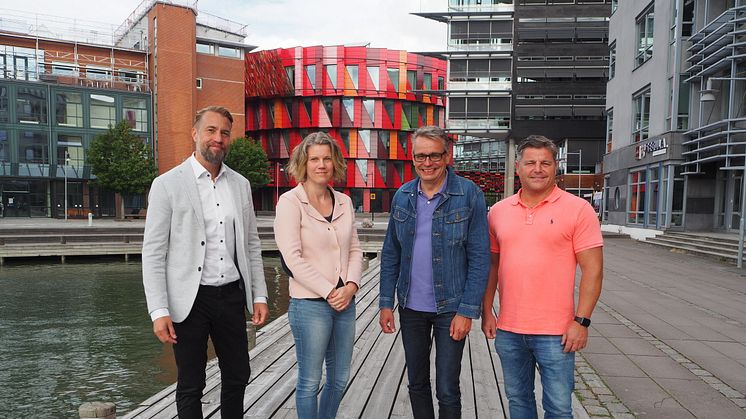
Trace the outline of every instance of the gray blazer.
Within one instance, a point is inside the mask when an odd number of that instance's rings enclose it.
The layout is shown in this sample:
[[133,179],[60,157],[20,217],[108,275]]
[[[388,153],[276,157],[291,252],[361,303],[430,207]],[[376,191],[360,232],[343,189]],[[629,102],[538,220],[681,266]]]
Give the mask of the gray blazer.
[[[173,322],[182,322],[188,315],[194,303],[200,283],[205,254],[204,242],[206,238],[202,208],[196,181],[190,162],[186,160],[180,165],[157,177],[153,182],[150,190],[142,253],[143,283],[149,312],[161,308],[168,308]],[[249,312],[253,312],[253,299],[258,296],[267,297],[267,291],[263,269],[260,240],[258,234],[249,181],[238,173],[226,166],[226,173],[236,208],[241,208],[241,215],[236,217],[236,263],[243,282]]]

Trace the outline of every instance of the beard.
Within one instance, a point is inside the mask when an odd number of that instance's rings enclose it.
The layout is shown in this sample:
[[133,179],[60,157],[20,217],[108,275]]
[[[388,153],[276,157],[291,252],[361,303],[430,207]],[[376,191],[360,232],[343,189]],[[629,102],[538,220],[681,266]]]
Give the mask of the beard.
[[219,150],[214,152],[210,149],[209,144],[203,144],[205,145],[199,149],[200,153],[203,158],[210,163],[214,164],[218,164],[222,163],[225,158],[226,154],[225,150]]

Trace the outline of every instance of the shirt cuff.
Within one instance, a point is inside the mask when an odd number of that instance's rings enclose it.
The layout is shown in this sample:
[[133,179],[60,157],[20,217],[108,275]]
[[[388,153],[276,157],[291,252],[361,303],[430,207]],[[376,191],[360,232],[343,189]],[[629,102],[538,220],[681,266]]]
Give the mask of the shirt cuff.
[[156,319],[170,315],[169,310],[166,308],[160,308],[155,310],[150,313],[151,319],[153,321],[157,320]]
[[262,303],[267,304],[267,297],[263,296],[256,296],[258,297],[254,297],[253,303]]

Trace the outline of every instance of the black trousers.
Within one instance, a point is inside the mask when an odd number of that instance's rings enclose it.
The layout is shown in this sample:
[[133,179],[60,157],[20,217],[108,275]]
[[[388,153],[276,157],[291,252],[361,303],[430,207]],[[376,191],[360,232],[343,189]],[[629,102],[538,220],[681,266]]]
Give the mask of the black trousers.
[[221,417],[229,419],[243,417],[243,397],[250,375],[246,321],[246,300],[244,292],[236,281],[220,287],[200,286],[194,305],[186,319],[182,322],[174,324],[178,342],[173,347],[178,373],[176,396],[178,416],[183,419],[202,418],[201,398],[205,386],[208,336],[212,339],[219,363],[221,374]]

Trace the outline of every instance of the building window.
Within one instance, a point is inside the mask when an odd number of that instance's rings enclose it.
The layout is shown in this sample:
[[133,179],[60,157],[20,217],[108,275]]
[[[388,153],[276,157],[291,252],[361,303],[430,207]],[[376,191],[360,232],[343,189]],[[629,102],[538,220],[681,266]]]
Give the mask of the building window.
[[386,70],[388,74],[394,90],[395,92],[399,92],[399,69],[394,69],[390,68]]
[[611,0],[611,12],[612,14],[617,10],[618,6],[618,0]]
[[148,131],[148,118],[147,101],[143,98],[123,98],[123,117],[133,131],[142,131],[140,132]]
[[197,42],[199,43],[196,43],[196,52],[199,53],[205,54],[214,55],[214,46],[210,44],[201,43]]
[[358,89],[359,81],[358,65],[347,65],[346,68],[347,74],[351,81],[354,88],[354,89]]
[[[0,163],[10,163],[10,147],[8,135],[8,130],[0,130]],[[0,164],[0,173],[5,174],[5,166]]]
[[287,66],[284,68],[289,83],[292,88],[296,87],[295,86],[295,67],[293,66]]
[[609,55],[609,80],[613,79],[615,75],[616,53],[616,44],[615,42],[610,45],[609,50],[610,50]]
[[303,98],[302,102],[303,104],[303,108],[307,116],[308,120],[310,124],[313,124],[313,114],[312,110],[313,106],[313,99],[311,98]]
[[629,191],[628,210],[627,212],[629,224],[644,224],[644,218],[646,198],[646,173],[645,169],[640,171],[629,173]]
[[107,129],[111,126],[115,125],[116,117],[115,119],[116,112],[115,101],[114,97],[97,94],[90,94],[90,128],[96,128]]
[[658,219],[658,201],[660,196],[659,169],[657,165],[648,169],[648,180],[647,191],[648,189],[647,197],[648,201],[647,206],[647,225],[656,226]]
[[606,152],[607,154],[612,151],[613,135],[613,108],[607,109],[606,139]]
[[440,76],[438,78],[438,90],[445,90],[445,82],[444,77]]
[[379,67],[367,67],[367,69],[370,81],[372,82],[373,86],[376,91],[380,90],[380,74]]
[[648,86],[645,90],[638,93],[633,97],[634,114],[632,138],[632,142],[639,142],[648,138],[649,121],[650,113],[650,87]]
[[316,66],[314,65],[306,65],[305,68],[306,74],[310,83],[311,88],[314,89],[316,88]]
[[348,118],[349,118],[350,122],[354,124],[354,99],[352,98],[343,98],[342,101],[343,106]]
[[196,78],[196,89],[202,89],[203,85],[203,79],[201,78]]
[[73,77],[78,75],[78,71],[74,64],[70,63],[52,63],[51,74],[55,75],[64,76],[68,76]]
[[426,73],[425,72],[423,79],[423,89],[426,90],[432,90],[432,74]]
[[408,70],[407,73],[407,80],[409,91],[412,91],[417,90],[417,76],[416,71],[412,70]]
[[363,106],[367,113],[371,121],[372,126],[375,126],[375,101],[372,99],[365,99],[361,102],[363,102]]
[[0,86],[0,122],[7,123],[9,120],[8,91],[8,86]]
[[19,162],[22,163],[45,164],[49,164],[49,147],[47,134],[43,132],[29,131],[21,131],[19,134]]
[[237,48],[220,46],[218,48],[218,55],[222,57],[233,58],[241,58],[241,50]]
[[681,77],[681,82],[679,83],[678,98],[677,121],[676,130],[689,130],[689,115],[690,93],[690,84],[683,81],[686,77]]
[[57,126],[78,127],[83,127],[83,112],[82,97],[81,93],[65,92],[56,93],[55,112]]
[[363,184],[367,186],[368,180],[368,160],[363,160],[359,159],[354,161],[360,174],[363,182]]
[[61,166],[65,165],[75,167],[83,167],[85,161],[83,143],[83,139],[81,135],[77,135],[57,134],[57,165]]
[[673,191],[671,209],[671,221],[670,226],[683,226],[684,188],[684,183],[685,179],[683,173],[683,166],[669,166],[669,171],[673,169],[674,173],[673,178]]
[[332,88],[336,89],[337,85],[337,66],[338,65],[335,64],[331,65],[326,65],[325,68],[329,83]]
[[654,18],[654,8],[652,3],[646,10],[641,13],[636,22],[637,42],[636,67],[642,64],[652,57],[653,51]]
[[24,124],[47,124],[47,109],[46,90],[41,88],[19,87],[17,91],[16,106],[17,122]]

